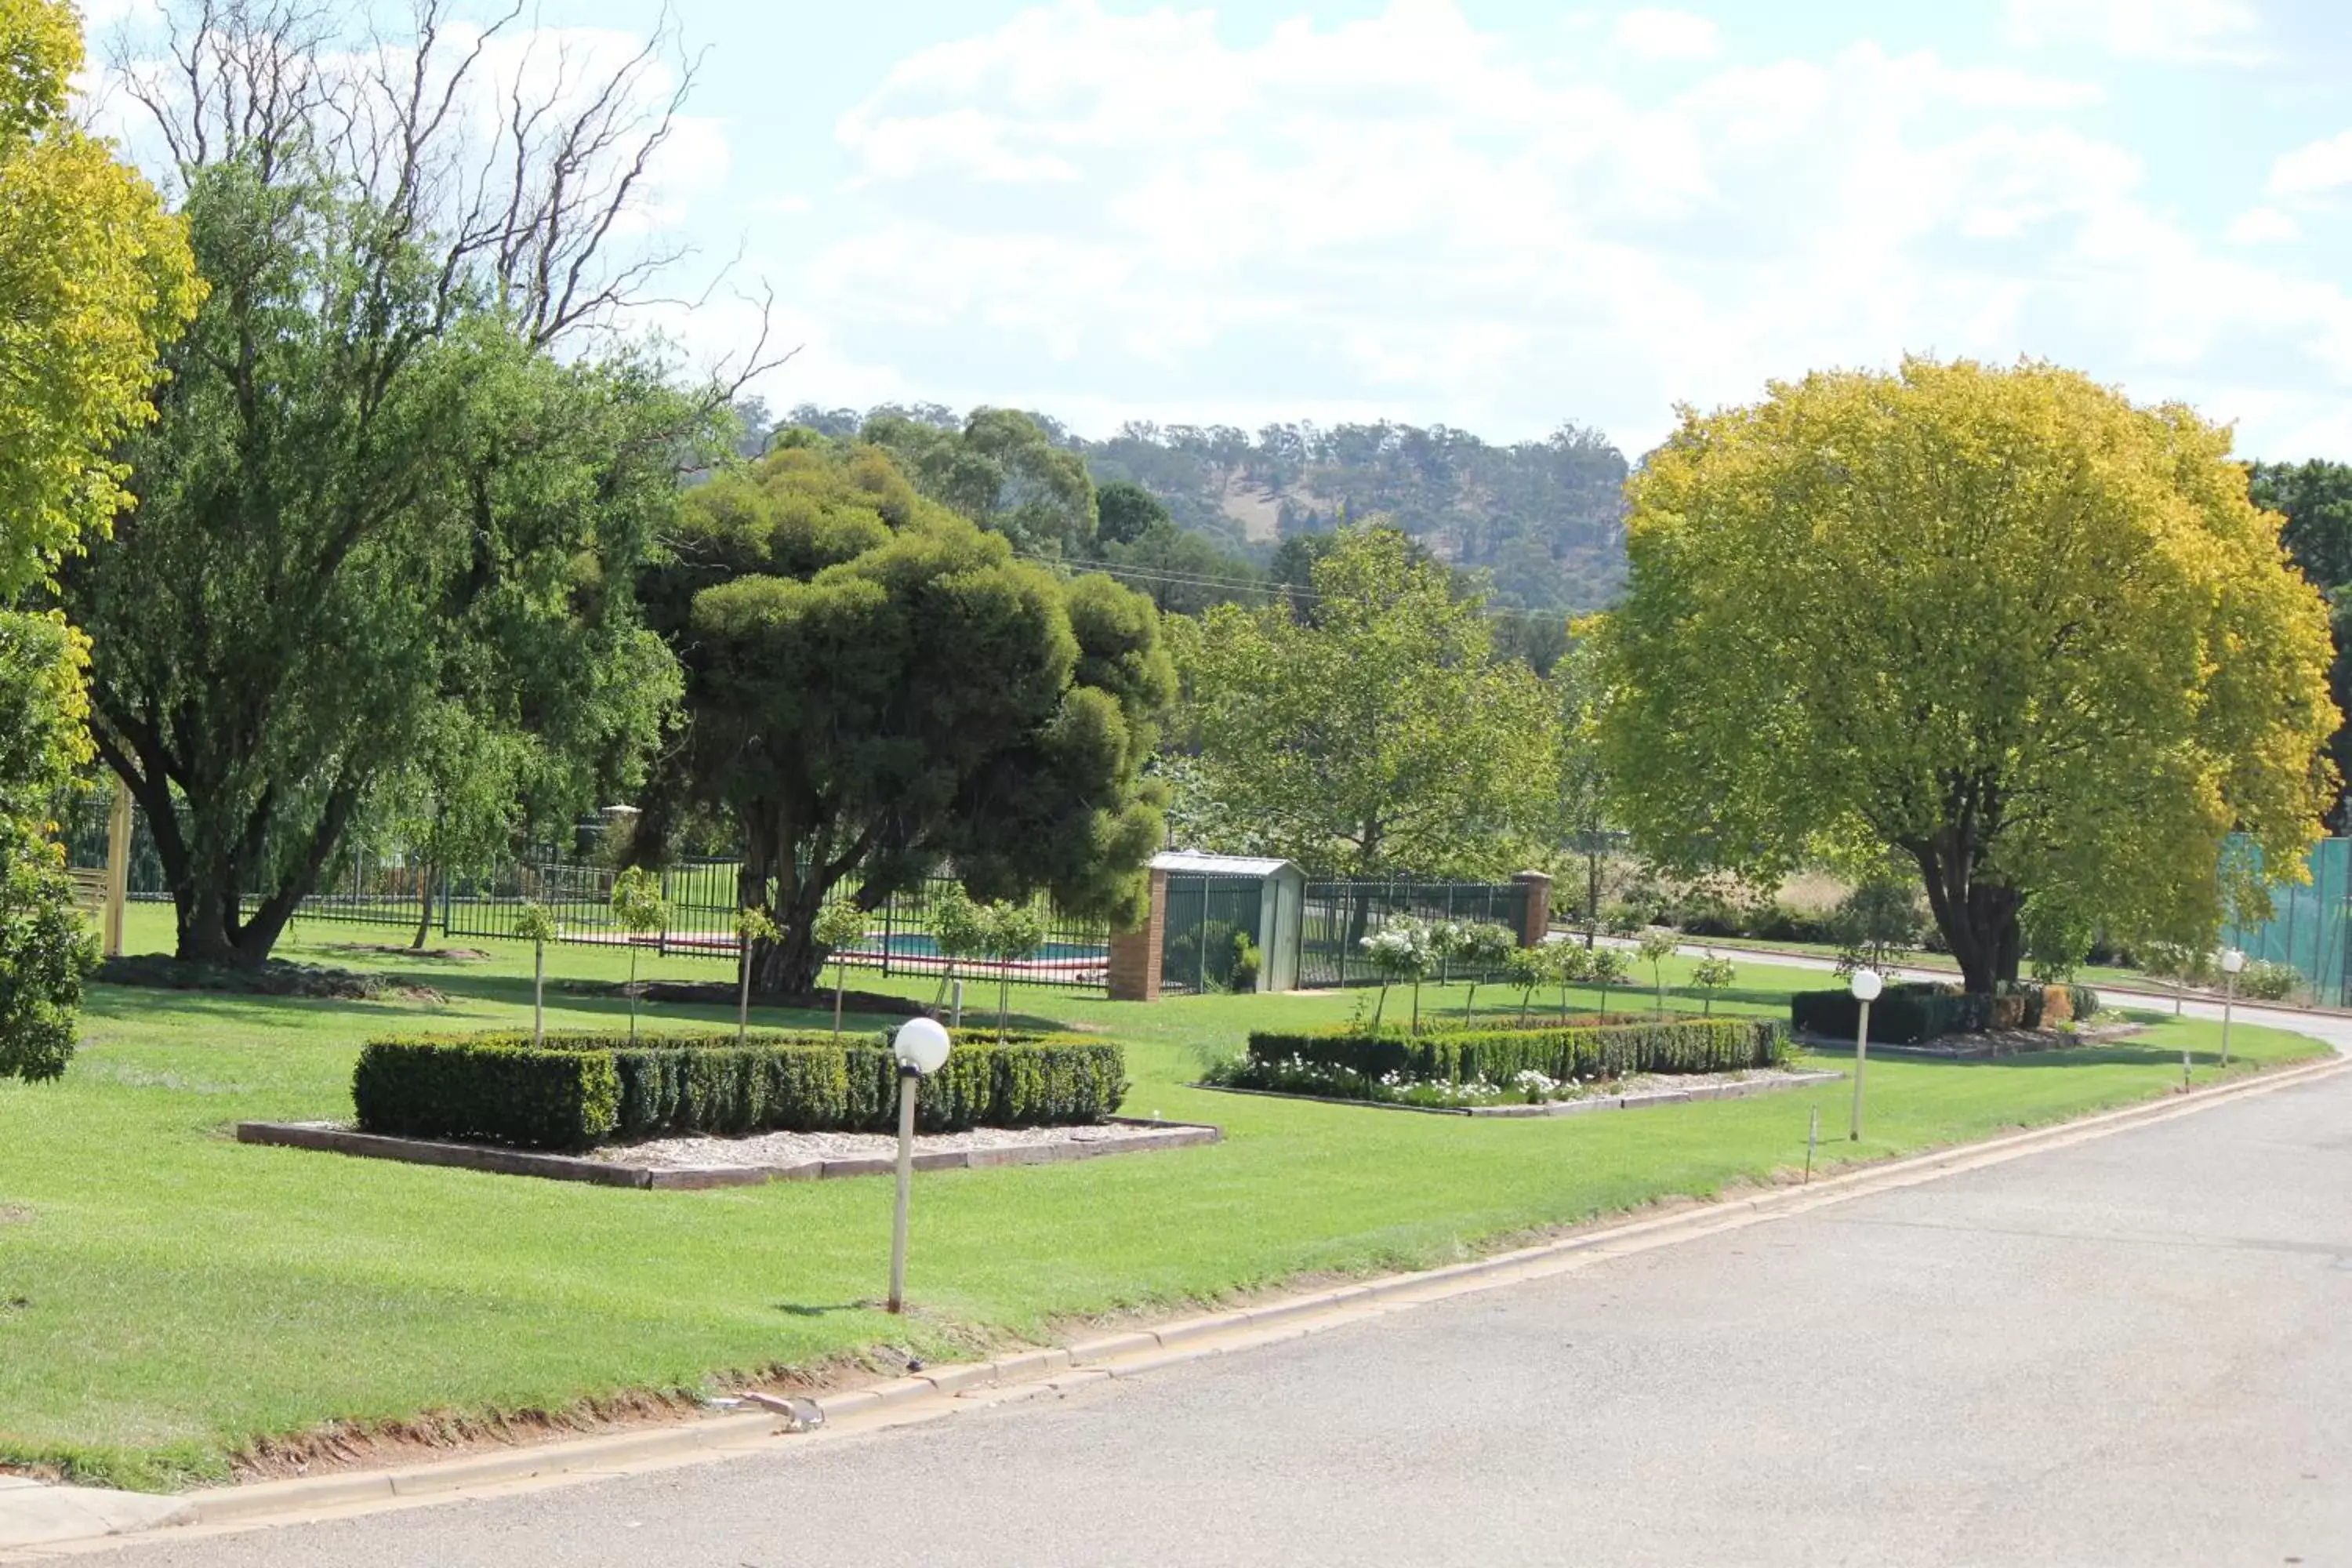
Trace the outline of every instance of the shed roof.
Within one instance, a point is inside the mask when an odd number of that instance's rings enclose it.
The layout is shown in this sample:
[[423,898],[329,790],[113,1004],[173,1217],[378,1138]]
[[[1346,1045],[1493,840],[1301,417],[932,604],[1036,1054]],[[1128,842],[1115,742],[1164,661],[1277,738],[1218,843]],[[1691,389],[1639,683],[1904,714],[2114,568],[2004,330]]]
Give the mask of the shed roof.
[[1235,877],[1266,878],[1288,870],[1297,869],[1295,863],[1286,858],[1232,856],[1184,850],[1171,850],[1156,856],[1150,864],[1152,869]]

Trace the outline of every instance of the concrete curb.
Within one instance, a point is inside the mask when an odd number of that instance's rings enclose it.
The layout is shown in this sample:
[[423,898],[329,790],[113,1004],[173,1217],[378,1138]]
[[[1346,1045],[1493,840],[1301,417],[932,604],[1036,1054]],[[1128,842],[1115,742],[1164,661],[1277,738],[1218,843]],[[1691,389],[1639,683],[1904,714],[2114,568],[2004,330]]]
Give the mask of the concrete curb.
[[[1796,1185],[1745,1194],[1444,1267],[1366,1281],[972,1363],[959,1363],[815,1400],[825,1420],[814,1441],[1045,1394],[1061,1395],[1088,1385],[1356,1322],[1370,1316],[1563,1272],[1596,1262],[1980,1168],[2323,1079],[2352,1067],[2352,1058],[2334,1057],[1986,1141],[1893,1161]],[[716,1416],[676,1426],[560,1441],[383,1471],[346,1473],[205,1489],[184,1496],[170,1533],[210,1527],[252,1528],[345,1510],[369,1511],[422,1499],[564,1477],[578,1479],[770,1448],[778,1431],[773,1415]],[[37,1561],[17,1556],[0,1542],[0,1561]]]

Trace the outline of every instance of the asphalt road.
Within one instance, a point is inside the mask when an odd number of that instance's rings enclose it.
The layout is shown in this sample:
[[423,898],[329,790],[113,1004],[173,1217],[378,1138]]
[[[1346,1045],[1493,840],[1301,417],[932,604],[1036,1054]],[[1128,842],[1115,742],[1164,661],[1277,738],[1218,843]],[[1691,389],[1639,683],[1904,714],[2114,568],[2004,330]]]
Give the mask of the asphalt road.
[[305,1568],[413,1564],[446,1568],[782,1568],[788,1564],[1370,1563],[2352,1563],[2352,1073],[1997,1166],[1262,1349],[889,1434],[577,1487],[230,1537],[141,1545],[97,1559],[115,1568]]

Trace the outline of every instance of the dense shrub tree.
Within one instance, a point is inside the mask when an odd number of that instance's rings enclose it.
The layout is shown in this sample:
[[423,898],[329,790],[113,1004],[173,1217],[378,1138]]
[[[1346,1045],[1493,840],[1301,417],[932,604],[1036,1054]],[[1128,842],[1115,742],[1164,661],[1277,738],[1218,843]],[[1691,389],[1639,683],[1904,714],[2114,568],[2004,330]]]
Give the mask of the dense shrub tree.
[[1150,603],[1100,575],[1066,580],[1014,558],[1009,542],[919,495],[882,451],[803,436],[691,492],[672,562],[650,574],[646,600],[687,666],[686,721],[674,758],[638,820],[638,856],[658,856],[665,834],[698,805],[728,809],[744,828],[743,903],[769,909],[785,934],[758,955],[763,989],[805,990],[824,960],[814,921],[832,888],[854,878],[857,906],[869,910],[946,862],[976,897],[1009,900],[1048,889],[1063,908],[1119,920],[1134,917],[1147,894],[1141,868],[1163,837],[1156,787],[1139,778],[1174,681]]
[[[675,388],[661,361],[607,332],[658,258],[606,253],[668,114],[641,102],[643,58],[583,93],[520,86],[510,105],[434,0],[403,47],[370,46],[360,21],[289,0],[204,0],[171,12],[170,68],[131,78],[163,142],[209,296],[168,363],[159,420],[123,447],[138,505],[63,576],[63,605],[92,638],[93,732],[100,752],[144,807],[175,905],[181,957],[253,965],[262,961],[367,802],[391,791],[452,848],[485,832],[483,795],[528,789],[547,815],[562,816],[631,781],[675,682],[666,650],[638,623],[630,585],[677,507],[677,473],[719,440],[725,390]],[[485,91],[515,117],[478,115]]]
[[2328,624],[2321,596],[2284,563],[2275,519],[2252,506],[2227,435],[2180,406],[2140,407],[2077,374],[2034,363],[2006,370],[1914,359],[1895,374],[1829,373],[1774,387],[1762,404],[1685,418],[1632,485],[1632,591],[1602,634],[1612,679],[1601,730],[1625,824],[1670,869],[1778,873],[1822,850],[1896,850],[1920,868],[1935,920],[1973,992],[2018,976],[2025,901],[2044,896],[2136,936],[2209,925],[2221,903],[2221,841],[2242,827],[2273,867],[2297,862],[2336,785],[2322,749],[2340,720],[2327,691]]
[[[2329,672],[2330,693],[2339,709],[2352,712],[2352,464],[2314,458],[2302,464],[2258,463],[2249,464],[2249,493],[2254,504],[2283,517],[2280,539],[2299,569],[2329,600],[2334,655]],[[2340,777],[2352,777],[2352,725],[2336,731],[2328,748]],[[2339,833],[2352,825],[2340,794],[2329,810],[2328,819]]]
[[88,641],[56,616],[17,607],[67,554],[103,530],[128,498],[111,445],[151,416],[160,345],[183,325],[199,298],[183,224],[166,216],[157,193],[78,124],[68,108],[72,79],[84,61],[81,31],[74,9],[53,0],[0,0],[0,1078],[49,1079],[63,1071],[75,1045],[74,1014],[96,943],[78,911],[48,819],[76,764],[87,758],[85,667]]

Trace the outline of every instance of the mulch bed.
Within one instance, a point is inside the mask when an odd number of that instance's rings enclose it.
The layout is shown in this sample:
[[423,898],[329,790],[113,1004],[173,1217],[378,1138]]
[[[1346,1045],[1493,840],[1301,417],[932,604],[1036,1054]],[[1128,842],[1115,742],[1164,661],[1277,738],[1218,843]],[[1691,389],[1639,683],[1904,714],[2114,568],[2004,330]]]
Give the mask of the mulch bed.
[[[2071,1049],[2110,1043],[2144,1034],[2146,1026],[2137,1023],[2086,1026],[2071,1034],[2057,1029],[2000,1030],[1949,1036],[1916,1044],[1902,1045],[1871,1041],[1870,1053],[1945,1060],[1982,1059]],[[1795,1037],[1808,1047],[1853,1049],[1853,1040],[1801,1034]]]
[[138,954],[106,959],[92,977],[99,984],[173,990],[331,1000],[442,1001],[442,994],[435,990],[391,975],[272,959],[253,969],[181,961],[163,954]]
[[488,960],[493,955],[484,950],[464,947],[446,947],[420,949],[403,944],[346,942],[328,945],[327,951],[372,956],[388,956],[404,959],[446,963],[470,963]]

